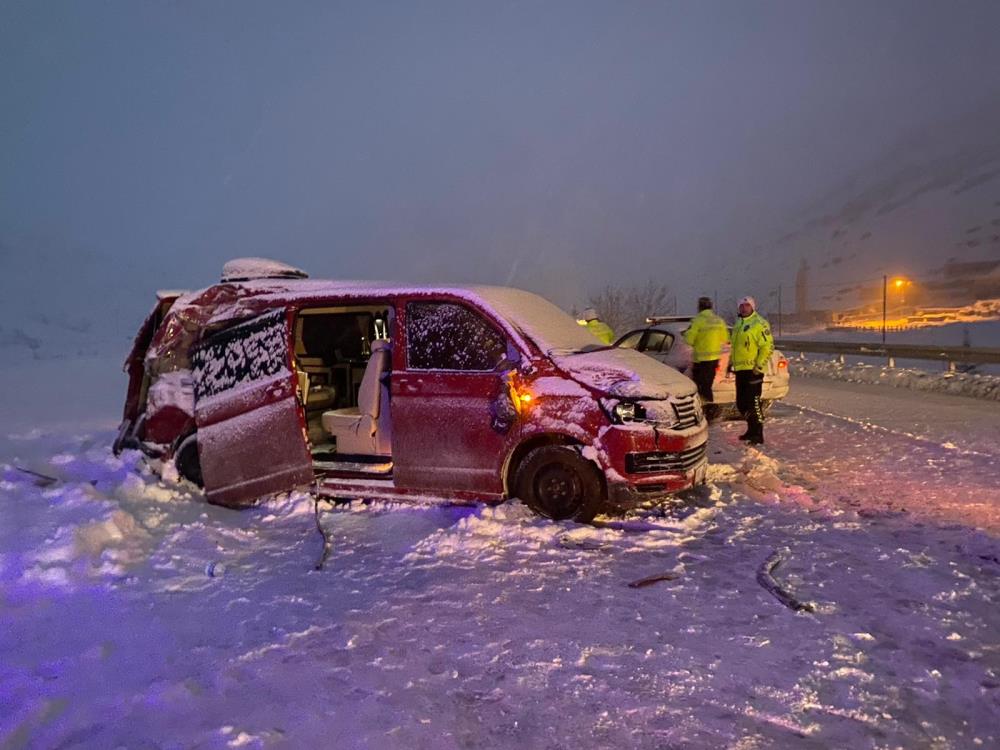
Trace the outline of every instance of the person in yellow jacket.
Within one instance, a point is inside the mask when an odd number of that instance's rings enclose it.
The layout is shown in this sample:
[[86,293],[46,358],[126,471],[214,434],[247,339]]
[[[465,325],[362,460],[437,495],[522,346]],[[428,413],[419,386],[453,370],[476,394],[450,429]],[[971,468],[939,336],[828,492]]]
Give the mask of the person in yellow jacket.
[[613,331],[607,324],[600,320],[596,310],[592,307],[587,307],[583,313],[583,319],[588,330],[603,343],[609,345],[613,343],[615,337]]
[[769,323],[757,313],[755,298],[747,296],[740,300],[738,310],[739,315],[732,329],[731,340],[730,368],[736,373],[736,406],[747,422],[747,431],[738,438],[753,444],[764,443],[761,398],[764,375],[774,347]]
[[713,312],[711,298],[702,296],[698,301],[698,313],[692,320],[690,325],[683,333],[683,338],[692,348],[692,378],[705,405],[706,416],[711,420],[718,414],[714,405],[713,383],[715,379],[723,346],[727,341],[729,336],[725,322]]

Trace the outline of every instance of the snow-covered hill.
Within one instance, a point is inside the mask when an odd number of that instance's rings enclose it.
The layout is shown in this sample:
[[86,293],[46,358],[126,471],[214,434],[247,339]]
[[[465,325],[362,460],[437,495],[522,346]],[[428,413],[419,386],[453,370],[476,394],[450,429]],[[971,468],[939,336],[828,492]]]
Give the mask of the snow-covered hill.
[[882,274],[899,275],[922,282],[941,281],[945,264],[1000,261],[1000,118],[1000,106],[993,106],[915,135],[834,189],[818,193],[798,216],[768,216],[772,234],[748,238],[746,250],[735,267],[725,269],[730,284],[739,278],[758,280],[764,287],[762,305],[771,312],[777,310],[777,285],[784,285],[784,310],[794,310],[794,282],[802,261],[809,265],[808,303],[811,309],[826,309],[855,304],[863,294],[879,294]]

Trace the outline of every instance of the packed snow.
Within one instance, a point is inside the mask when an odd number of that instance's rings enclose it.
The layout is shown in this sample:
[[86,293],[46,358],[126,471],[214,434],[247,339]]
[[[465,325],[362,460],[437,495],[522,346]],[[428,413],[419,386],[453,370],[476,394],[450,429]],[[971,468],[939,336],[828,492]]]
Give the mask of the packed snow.
[[[243,513],[206,505],[200,493],[167,471],[159,478],[137,453],[110,456],[111,430],[34,429],[0,437],[0,701],[0,747],[690,748],[985,748],[1000,745],[1000,609],[1000,467],[996,415],[953,397],[913,398],[909,411],[926,419],[902,420],[903,402],[885,402],[862,386],[816,380],[774,409],[761,451],[738,443],[739,422],[712,427],[708,484],[668,505],[586,526],[541,520],[516,501],[494,508],[370,503],[330,506],[302,493],[275,498]],[[964,416],[966,436],[946,418],[954,407]],[[803,605],[801,612],[781,602],[780,593]]]
[[890,367],[871,358],[866,361],[854,357],[846,358],[843,363],[837,359],[801,355],[790,361],[790,368],[794,377],[825,378],[849,382],[888,386],[912,390],[948,394],[995,401],[1000,401],[1000,376],[976,371],[942,371],[938,362],[933,370],[916,367]]

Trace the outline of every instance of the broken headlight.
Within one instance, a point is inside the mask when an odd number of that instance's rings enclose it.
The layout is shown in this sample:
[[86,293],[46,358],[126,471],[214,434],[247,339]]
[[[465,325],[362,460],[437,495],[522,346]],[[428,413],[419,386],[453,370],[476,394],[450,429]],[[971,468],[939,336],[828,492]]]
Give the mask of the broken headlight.
[[634,402],[620,402],[613,407],[612,412],[614,419],[617,423],[626,423],[646,420],[646,410],[642,405]]

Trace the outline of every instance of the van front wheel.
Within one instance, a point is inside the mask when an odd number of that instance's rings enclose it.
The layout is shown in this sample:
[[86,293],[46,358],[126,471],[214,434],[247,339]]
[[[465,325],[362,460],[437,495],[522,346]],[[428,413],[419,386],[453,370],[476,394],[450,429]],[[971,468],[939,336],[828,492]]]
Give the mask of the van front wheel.
[[544,446],[531,451],[520,465],[516,474],[515,488],[519,497],[536,512],[543,516],[556,520],[570,519],[583,523],[591,521],[604,503],[604,487],[597,469],[591,462],[583,458],[575,448],[568,446]]

